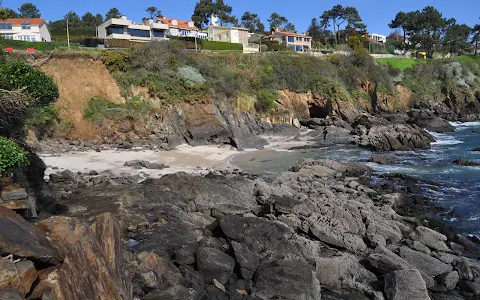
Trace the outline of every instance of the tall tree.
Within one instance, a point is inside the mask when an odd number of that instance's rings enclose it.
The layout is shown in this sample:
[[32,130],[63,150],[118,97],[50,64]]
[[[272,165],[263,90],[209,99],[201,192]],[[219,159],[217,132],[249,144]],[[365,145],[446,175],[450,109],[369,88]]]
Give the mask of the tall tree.
[[270,17],[267,21],[269,22],[270,28],[271,31],[275,31],[276,29],[281,27],[283,26],[285,27],[289,22],[287,18],[278,14],[278,13],[273,12]]
[[238,24],[238,19],[232,15],[232,8],[230,5],[226,5],[223,0],[216,0],[215,2],[212,0],[200,0],[196,5],[192,16],[192,20],[194,21],[196,26],[202,28],[209,24],[211,16],[213,15],[217,16],[220,20],[222,25],[229,24]]
[[308,28],[307,33],[315,42],[319,42],[326,45],[327,44],[332,43],[328,41],[333,38],[333,33],[329,30],[325,30],[320,24],[317,19],[318,18],[313,18]]
[[258,15],[247,11],[248,12],[245,12],[241,18],[241,25],[246,28],[249,29],[250,32],[263,33],[265,32],[265,28]]
[[12,18],[18,18],[18,14],[13,10],[9,8],[0,8],[0,20],[2,20]]
[[40,18],[41,16],[40,12],[34,4],[30,3],[25,3],[21,5],[22,6],[18,9],[19,13],[19,16],[22,18]]
[[158,18],[162,18],[163,17],[162,13],[157,7],[151,6],[146,9],[146,12],[149,13],[151,19],[154,19],[158,17]]
[[84,14],[81,19],[81,25],[82,27],[93,28],[96,26],[96,21],[95,17],[92,13],[88,12]]
[[69,11],[64,17],[64,19],[65,23],[68,19],[68,23],[69,27],[80,27],[81,25],[81,21],[78,15],[73,11]]
[[95,17],[95,25],[97,26],[101,25],[104,21],[103,16],[100,14],[96,14]]
[[341,5],[335,5],[332,9],[324,11],[320,18],[321,24],[325,29],[331,26],[335,37],[335,43],[337,46],[339,39],[339,35],[340,27],[345,23],[345,38],[348,39],[348,37],[358,30],[364,31],[366,27],[361,18],[358,11],[355,7],[344,7]]
[[120,18],[122,15],[118,9],[114,7],[115,8],[112,8],[106,13],[105,20],[108,20],[114,18]]
[[472,30],[473,29],[464,24],[458,24],[454,23],[447,27],[445,33],[443,40],[443,45],[446,47],[444,48],[450,52],[448,53],[458,53],[461,51],[467,51],[472,46],[469,44],[470,40],[469,40]]
[[474,54],[477,55],[478,53],[478,46],[480,42],[480,24],[477,24],[473,27],[472,32],[472,41],[475,45],[475,50]]

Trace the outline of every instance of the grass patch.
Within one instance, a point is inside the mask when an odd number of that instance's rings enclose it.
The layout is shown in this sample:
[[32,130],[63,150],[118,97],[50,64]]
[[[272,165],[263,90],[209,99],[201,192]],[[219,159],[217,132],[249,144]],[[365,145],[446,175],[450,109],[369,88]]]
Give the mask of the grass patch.
[[144,115],[151,109],[148,103],[142,100],[137,97],[130,99],[124,104],[118,104],[111,102],[107,101],[100,97],[95,97],[90,100],[87,107],[84,112],[84,118],[89,121],[92,122],[98,121],[104,119],[116,120],[125,118],[129,117],[134,118]]
[[413,68],[413,66],[417,63],[424,63],[424,60],[421,60],[413,58],[376,58],[377,62],[381,64],[393,66],[391,67],[398,69],[402,71]]
[[463,55],[455,58],[455,60],[461,63],[476,63],[480,64],[480,55],[475,56],[473,55]]

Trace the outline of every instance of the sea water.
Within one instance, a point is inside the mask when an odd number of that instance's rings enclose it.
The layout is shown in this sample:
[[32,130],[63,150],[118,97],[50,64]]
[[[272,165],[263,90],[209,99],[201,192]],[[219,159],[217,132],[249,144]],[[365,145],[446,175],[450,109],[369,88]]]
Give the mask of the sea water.
[[480,147],[480,122],[471,122],[469,123],[451,123],[457,130],[453,133],[431,133],[437,139],[430,150],[396,152],[385,154],[392,157],[397,163],[390,165],[379,165],[367,162],[373,153],[355,146],[339,146],[305,150],[268,150],[256,152],[250,152],[233,157],[230,163],[246,171],[257,173],[277,173],[285,171],[301,158],[330,159],[341,161],[352,161],[365,162],[379,172],[384,173],[402,173],[433,181],[439,184],[440,188],[429,195],[437,204],[450,210],[454,209],[456,213],[454,217],[444,218],[449,224],[464,233],[480,235],[480,167],[455,166],[451,163],[458,158],[471,161],[480,162],[480,152],[473,152],[474,148]]

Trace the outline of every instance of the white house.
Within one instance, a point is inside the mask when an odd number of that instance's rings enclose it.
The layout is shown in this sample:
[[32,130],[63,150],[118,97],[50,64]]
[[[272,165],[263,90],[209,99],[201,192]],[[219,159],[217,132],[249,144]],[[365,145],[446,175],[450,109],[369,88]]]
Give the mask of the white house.
[[373,33],[371,35],[370,33],[370,38],[375,41],[378,42],[382,43],[386,43],[387,41],[387,36]]
[[157,22],[159,23],[168,25],[169,29],[167,35],[170,36],[195,37],[202,38],[207,38],[205,33],[201,33],[197,27],[193,24],[195,23],[191,20],[185,21],[174,18],[168,18],[165,17],[161,18],[157,18]]
[[16,40],[30,41],[35,42],[51,42],[51,36],[44,19],[40,18],[14,18],[8,19],[0,20],[0,36],[7,39]]
[[148,41],[165,39],[167,37],[167,33],[169,29],[168,25],[156,22],[152,19],[144,19],[142,24],[138,24],[133,22],[123,15],[121,18],[113,18],[106,21],[98,27],[98,32],[99,38],[108,39],[116,39],[133,41],[148,42]]

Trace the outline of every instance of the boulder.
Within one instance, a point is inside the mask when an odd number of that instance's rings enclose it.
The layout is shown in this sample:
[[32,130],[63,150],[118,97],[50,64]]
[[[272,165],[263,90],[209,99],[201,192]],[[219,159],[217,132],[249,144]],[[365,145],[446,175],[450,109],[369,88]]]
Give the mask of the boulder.
[[412,250],[406,247],[400,247],[400,256],[403,258],[414,267],[416,268],[421,272],[429,276],[434,277],[446,273],[453,271],[453,267],[444,263],[437,259],[417,251]]
[[261,265],[255,275],[254,284],[252,291],[253,296],[263,300],[272,299],[299,300],[297,299],[308,300],[321,300],[321,289],[320,284],[313,271],[310,265],[302,261],[288,260],[280,260]]
[[480,166],[480,163],[478,162],[465,160],[463,159],[457,159],[453,161],[453,164],[459,166],[474,166],[472,167]]
[[405,260],[400,257],[388,249],[384,247],[377,247],[374,253],[370,254],[367,259],[370,264],[379,272],[382,274],[387,274],[399,270],[410,269],[411,265]]
[[207,282],[213,282],[213,278],[217,280],[223,284],[227,283],[229,278],[233,273],[235,265],[235,260],[231,257],[223,252],[217,249],[205,247],[202,247],[198,249],[196,256],[198,270],[204,277]]
[[36,281],[37,277],[37,271],[34,266],[33,262],[26,260],[24,261],[20,261],[15,264],[18,271],[19,282],[20,282],[18,287],[17,288],[18,291],[21,295],[25,295],[31,290],[32,284]]
[[258,255],[248,249],[248,248],[245,244],[241,244],[234,241],[232,241],[232,245],[237,263],[240,265],[240,271],[243,278],[248,280],[252,278],[253,275],[257,269],[260,263],[260,259],[259,259]]
[[424,245],[429,247],[435,250],[448,252],[450,250],[446,244],[447,238],[446,236],[438,232],[426,227],[422,226],[418,226],[415,230],[410,236],[414,241],[418,241]]
[[15,263],[9,258],[3,258],[1,259],[0,260],[0,289],[17,288],[20,282],[19,276],[18,275],[18,271],[15,265]]
[[20,295],[17,290],[11,289],[3,289],[5,290],[0,290],[0,300],[23,300],[24,298],[20,296]]
[[386,296],[387,300],[402,300],[406,299],[417,300],[430,300],[426,285],[422,277],[418,271],[413,269],[407,270],[401,270],[393,272],[385,276],[385,285],[384,289]]
[[373,155],[369,160],[369,162],[371,162],[382,165],[388,165],[395,164],[396,162],[396,160],[391,157],[384,155]]
[[128,161],[124,163],[124,166],[131,167],[135,169],[144,169],[142,168],[149,169],[155,169],[159,170],[167,168],[169,168],[168,166],[163,164],[153,163],[147,161],[139,160],[131,160],[133,161]]
[[438,276],[436,279],[439,284],[445,286],[449,291],[455,289],[460,279],[460,277],[457,271],[454,271]]
[[472,149],[473,152],[480,152],[480,147],[475,147],[477,148]]
[[26,221],[21,217],[11,210],[1,207],[0,208],[0,238],[0,255],[6,255],[13,254],[17,257],[24,258],[34,261],[52,265],[56,265],[60,263],[61,259],[57,250],[52,242],[48,240],[44,232],[39,228]]

